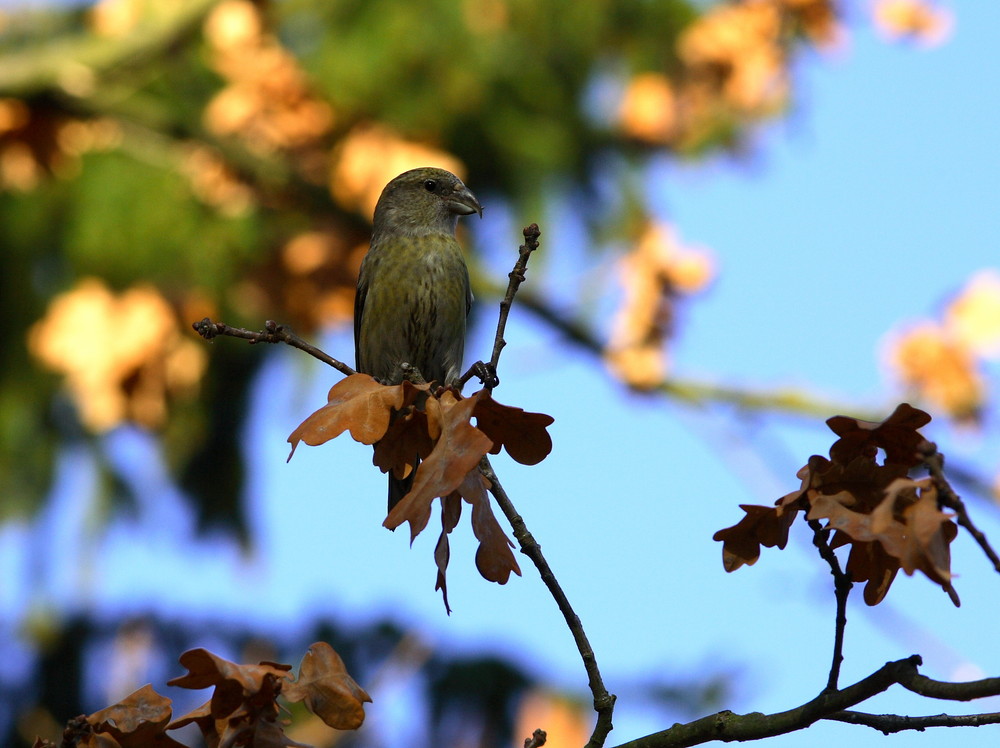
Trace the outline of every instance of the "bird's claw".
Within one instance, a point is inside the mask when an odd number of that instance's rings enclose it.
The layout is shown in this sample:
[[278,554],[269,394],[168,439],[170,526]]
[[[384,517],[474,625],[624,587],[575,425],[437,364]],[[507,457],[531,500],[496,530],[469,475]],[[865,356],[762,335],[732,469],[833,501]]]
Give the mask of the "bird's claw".
[[492,363],[479,361],[472,366],[472,373],[478,378],[485,388],[492,390],[498,386],[500,382],[495,367]]

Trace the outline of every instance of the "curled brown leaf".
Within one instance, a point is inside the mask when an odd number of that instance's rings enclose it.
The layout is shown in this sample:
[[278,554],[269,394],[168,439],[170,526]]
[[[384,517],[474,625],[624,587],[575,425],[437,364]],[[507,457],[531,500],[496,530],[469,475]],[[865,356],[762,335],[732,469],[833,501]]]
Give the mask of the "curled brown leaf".
[[439,430],[436,423],[429,423],[427,413],[415,408],[410,408],[395,417],[384,436],[375,444],[373,464],[384,472],[392,471],[397,478],[403,478],[414,468],[415,458],[424,459],[430,454],[434,446],[434,438],[431,434]]
[[512,572],[520,576],[521,572],[512,551],[513,544],[503,530],[492,511],[486,488],[488,484],[485,478],[476,468],[467,474],[458,490],[464,499],[472,505],[472,523],[474,534],[480,542],[476,555],[476,565],[480,573],[485,579],[501,584],[506,584]]
[[194,689],[216,687],[211,702],[210,714],[217,719],[233,714],[247,699],[257,696],[272,698],[281,688],[280,684],[290,678],[290,666],[265,663],[258,665],[237,665],[202,648],[198,648],[184,652],[180,658],[180,664],[189,670],[188,674],[169,680],[168,685]]
[[365,720],[364,703],[373,701],[366,691],[358,685],[348,673],[342,659],[330,645],[324,642],[316,642],[310,646],[301,664],[297,680],[285,686],[283,694],[290,702],[304,702],[309,711],[318,716],[329,726],[339,730],[358,729]]
[[411,541],[425,528],[430,516],[430,506],[435,498],[446,496],[458,488],[467,474],[475,467],[492,446],[492,442],[485,434],[470,423],[471,416],[481,393],[459,400],[447,390],[440,398],[428,398],[426,405],[428,419],[440,423],[441,433],[432,451],[416,472],[412,489],[392,510],[382,525],[390,529],[395,529],[405,522],[409,522]]
[[183,748],[182,744],[169,737],[165,732],[171,719],[171,700],[159,694],[148,684],[128,695],[117,703],[90,715],[85,719],[95,732],[88,736],[94,746],[118,746],[125,748]]
[[435,590],[441,590],[447,613],[451,613],[450,605],[448,601],[446,575],[447,569],[450,559],[450,548],[448,536],[457,525],[461,515],[462,503],[462,498],[457,492],[453,492],[447,496],[442,498],[442,509],[441,514],[442,530],[435,548],[434,557],[438,572],[435,586]]

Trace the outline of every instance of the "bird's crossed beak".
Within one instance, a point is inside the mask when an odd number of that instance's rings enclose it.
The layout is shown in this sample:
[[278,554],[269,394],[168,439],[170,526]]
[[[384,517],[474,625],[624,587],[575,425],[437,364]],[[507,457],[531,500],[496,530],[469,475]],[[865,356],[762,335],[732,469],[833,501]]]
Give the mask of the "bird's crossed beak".
[[469,189],[463,185],[461,188],[452,193],[448,201],[449,209],[453,212],[459,215],[468,215],[476,212],[481,218],[483,209],[479,201]]

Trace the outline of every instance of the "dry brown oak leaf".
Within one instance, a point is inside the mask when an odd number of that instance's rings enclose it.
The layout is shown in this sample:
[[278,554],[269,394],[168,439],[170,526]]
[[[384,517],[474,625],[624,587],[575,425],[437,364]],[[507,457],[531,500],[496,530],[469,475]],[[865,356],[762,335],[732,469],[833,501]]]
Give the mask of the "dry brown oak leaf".
[[[184,748],[182,744],[169,737],[165,732],[171,717],[171,699],[156,693],[150,685],[145,685],[117,703],[83,718],[71,720],[64,735],[64,744],[68,740],[81,748]],[[34,746],[56,745],[37,739]]]
[[[911,574],[918,570],[943,587],[957,606],[959,599],[951,584],[949,544],[957,534],[957,526],[939,509],[936,490],[930,480],[914,481],[907,478],[910,469],[919,464],[918,445],[925,439],[917,430],[931,420],[928,414],[903,403],[883,422],[869,422],[840,415],[826,421],[839,438],[830,448],[830,460],[815,454],[797,474],[801,481],[800,489],[780,498],[774,507],[741,505],[747,515],[737,524],[716,533],[713,538],[723,542],[723,563],[727,572],[757,562],[761,546],[785,548],[789,527],[799,511],[807,511],[809,520],[826,519],[835,532],[831,547],[852,546],[846,569],[853,582],[866,582],[864,598],[872,606],[883,600],[899,568]],[[877,462],[881,451],[883,463]]]
[[172,729],[195,721],[206,736],[213,732],[221,736],[227,731],[226,721],[240,729],[246,722],[253,722],[265,731],[255,739],[264,738],[271,730],[267,722],[275,722],[277,711],[275,699],[279,693],[290,702],[302,701],[309,710],[318,716],[328,725],[337,729],[357,729],[364,721],[364,703],[372,701],[370,697],[348,674],[341,659],[328,644],[319,641],[311,646],[303,660],[297,680],[292,680],[291,666],[266,662],[255,665],[237,665],[202,649],[188,650],[179,660],[189,670],[188,674],[169,681],[168,685],[197,689],[209,687],[216,688],[209,703],[171,724]]
[[436,589],[441,589],[447,609],[446,572],[450,556],[448,536],[458,523],[464,501],[471,505],[473,531],[479,542],[475,564],[484,578],[502,584],[520,570],[507,537],[490,508],[486,482],[477,469],[483,456],[505,449],[514,460],[530,466],[543,460],[553,448],[547,428],[554,420],[549,416],[499,404],[483,389],[467,397],[448,387],[431,392],[428,386],[415,386],[407,382],[396,386],[383,386],[367,375],[351,375],[332,387],[326,405],[308,417],[289,437],[293,453],[300,440],[315,447],[349,430],[354,440],[375,445],[373,461],[383,472],[391,471],[400,478],[412,471],[417,457],[421,462],[410,491],[393,509],[382,524],[391,530],[409,522],[411,543],[429,522],[433,500],[442,499],[442,529],[433,555],[438,569]]
[[317,642],[310,646],[300,666],[297,680],[283,687],[283,696],[290,702],[303,702],[310,712],[317,715],[328,725],[339,730],[351,730],[359,728],[365,720],[364,703],[373,701],[367,692],[357,684],[347,672],[342,659],[330,645],[324,642]]
[[309,416],[292,433],[287,439],[291,446],[290,460],[300,440],[311,446],[320,445],[338,436],[347,429],[356,441],[370,445],[382,439],[389,427],[393,410],[399,411],[413,403],[421,393],[429,390],[429,385],[414,385],[408,381],[396,386],[383,386],[367,374],[354,374],[343,379],[329,390],[327,404]]
[[815,497],[807,519],[827,519],[829,527],[838,531],[833,546],[852,545],[848,568],[855,582],[867,581],[864,594],[867,603],[873,606],[883,599],[899,568],[910,575],[919,570],[944,589],[956,607],[961,603],[951,583],[950,558],[950,544],[957,534],[957,527],[949,515],[939,511],[936,489],[931,479],[915,480],[900,478],[893,481],[885,491],[885,497],[871,512],[863,513],[847,508],[854,503],[849,493]]

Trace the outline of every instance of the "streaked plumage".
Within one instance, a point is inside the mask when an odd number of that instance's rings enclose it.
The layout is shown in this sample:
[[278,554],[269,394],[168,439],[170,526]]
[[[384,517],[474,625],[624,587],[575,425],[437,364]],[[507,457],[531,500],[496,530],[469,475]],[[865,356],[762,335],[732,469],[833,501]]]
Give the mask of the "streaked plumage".
[[[376,206],[371,246],[361,265],[355,304],[356,370],[369,374],[389,385],[401,382],[399,365],[405,362],[416,366],[426,380],[445,385],[454,383],[461,377],[467,316],[472,300],[467,267],[455,234],[458,216],[483,212],[477,199],[454,174],[441,169],[425,167],[406,172],[387,183]],[[411,479],[397,480],[390,475],[389,510],[408,492]]]

